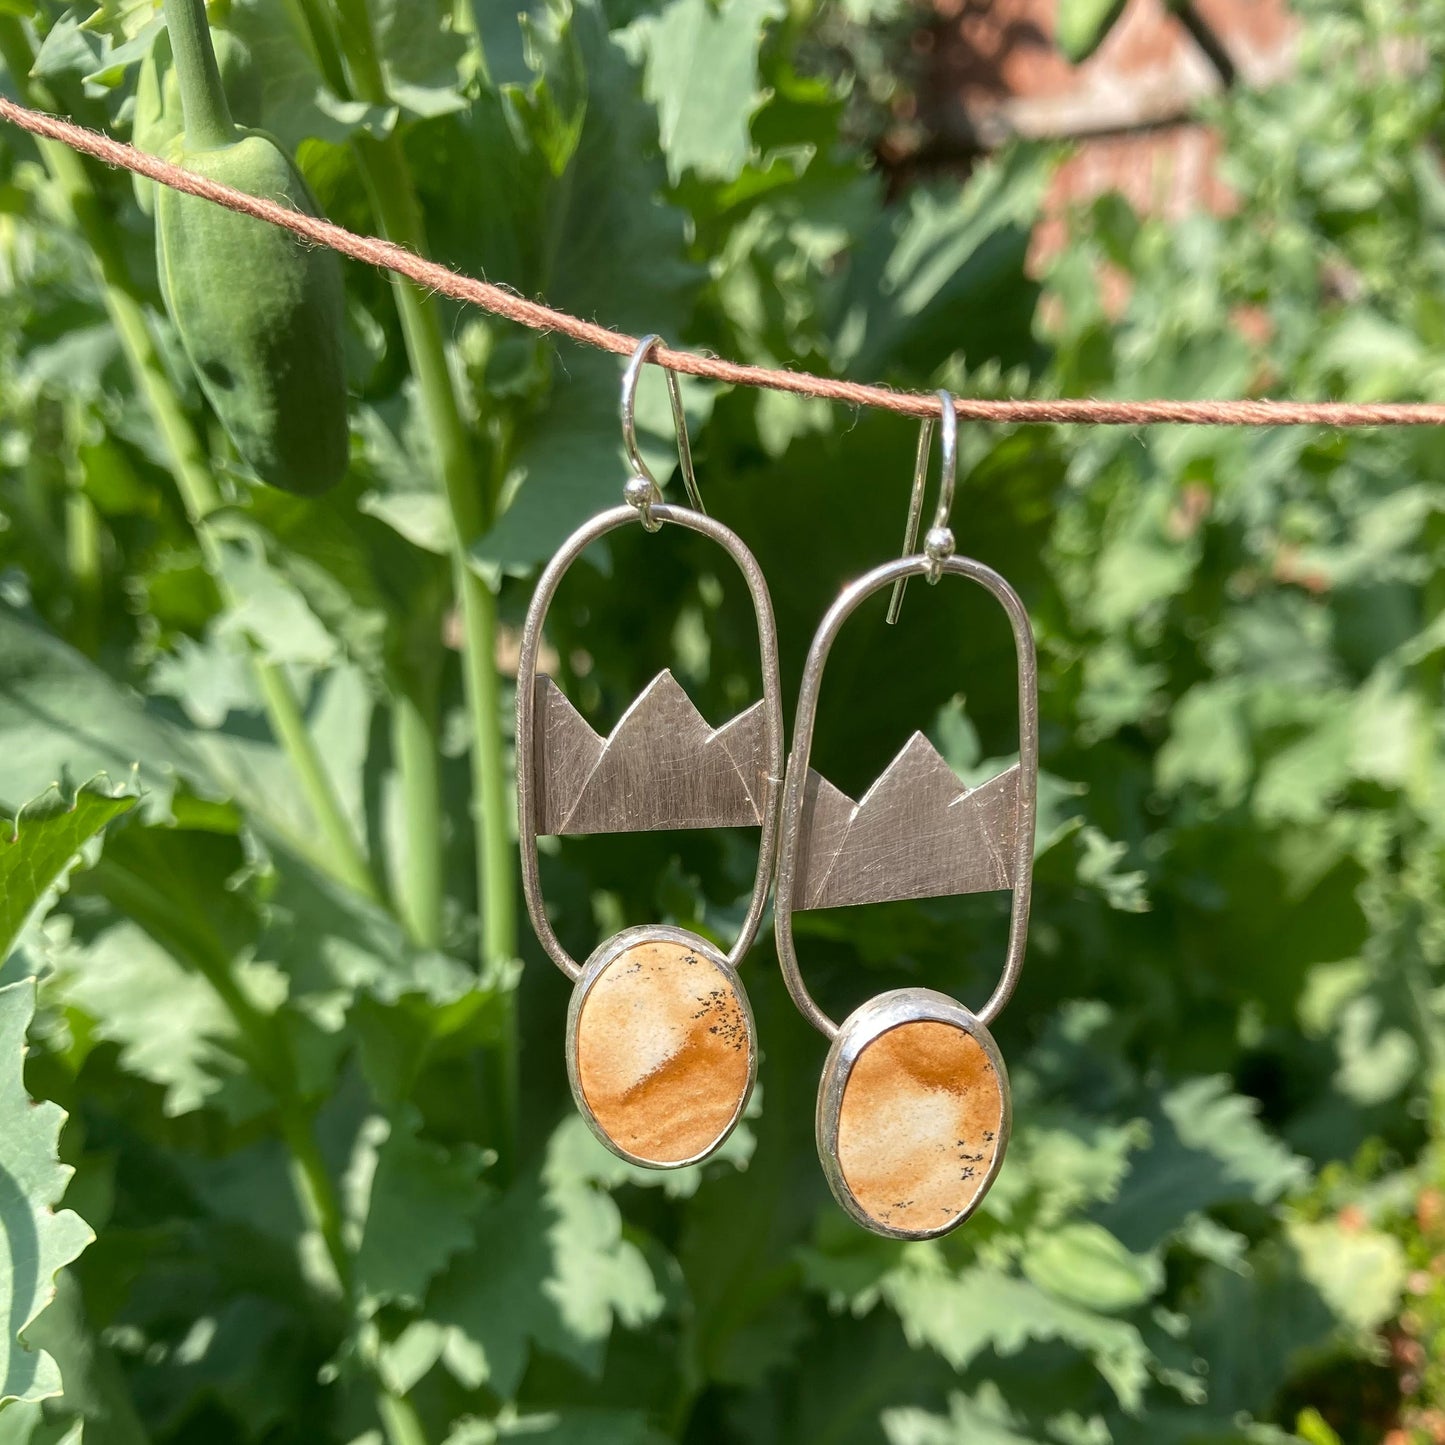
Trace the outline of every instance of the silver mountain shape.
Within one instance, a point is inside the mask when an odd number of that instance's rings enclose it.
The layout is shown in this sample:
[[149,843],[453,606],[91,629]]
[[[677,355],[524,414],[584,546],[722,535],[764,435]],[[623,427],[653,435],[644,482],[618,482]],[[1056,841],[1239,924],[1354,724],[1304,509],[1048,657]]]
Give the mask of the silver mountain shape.
[[796,867],[795,908],[808,909],[1006,889],[1013,886],[1019,803],[1019,764],[968,790],[921,732],[914,735],[857,804],[819,774],[810,770],[805,787]]
[[633,702],[605,741],[590,727],[552,680],[541,674],[536,679],[534,730],[537,830],[540,835],[571,835],[761,824],[767,756],[765,705],[760,701],[714,731],[670,672],[664,669]]

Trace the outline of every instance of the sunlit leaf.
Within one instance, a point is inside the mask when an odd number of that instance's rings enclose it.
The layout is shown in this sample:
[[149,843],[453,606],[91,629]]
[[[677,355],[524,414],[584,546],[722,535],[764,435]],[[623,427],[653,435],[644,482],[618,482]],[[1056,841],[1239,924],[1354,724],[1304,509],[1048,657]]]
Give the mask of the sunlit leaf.
[[25,921],[57,885],[61,885],[84,845],[113,819],[135,807],[137,796],[100,775],[81,786],[69,800],[55,787],[22,807],[12,819],[0,815],[0,961],[7,955]]
[[22,1075],[27,1029],[35,1008],[35,982],[25,981],[0,988],[0,1221],[3,1225],[3,1242],[0,1246],[0,1311],[6,1322],[0,1337],[0,1402],[40,1400],[60,1393],[62,1382],[54,1358],[26,1344],[25,1331],[53,1296],[56,1272],[79,1256],[94,1236],[83,1220],[69,1209],[56,1209],[73,1170],[59,1161],[57,1148],[66,1113],[52,1103],[36,1103],[26,1096]]

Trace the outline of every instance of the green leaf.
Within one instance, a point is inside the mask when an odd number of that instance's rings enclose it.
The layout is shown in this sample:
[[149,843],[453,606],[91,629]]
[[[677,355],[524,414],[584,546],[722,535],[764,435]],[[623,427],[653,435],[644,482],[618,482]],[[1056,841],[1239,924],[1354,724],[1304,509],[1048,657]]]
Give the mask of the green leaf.
[[336,659],[338,648],[298,590],[268,562],[262,544],[242,518],[220,516],[211,524],[217,537],[226,539],[220,549],[222,577],[239,601],[218,623],[219,636],[233,635],[254,645],[259,655],[275,663],[313,668],[325,667]]
[[903,205],[885,211],[851,256],[834,323],[833,362],[850,375],[871,378],[898,369],[926,378],[942,359],[962,353],[971,369],[996,356],[1009,365],[1027,358],[1030,349],[1018,339],[1028,334],[1037,288],[1024,274],[1028,242],[1051,167],[1045,154],[1018,147],[976,169],[964,190],[937,187],[912,189]]
[[76,1416],[76,1429],[88,1429],[92,1445],[98,1440],[108,1445],[148,1445],[149,1438],[138,1417],[125,1376],[113,1352],[98,1337],[87,1321],[82,1291],[74,1270],[65,1270],[56,1277],[56,1297],[26,1332],[29,1339],[56,1361],[64,1387],[58,1406],[68,1416]]
[[204,769],[178,729],[158,715],[158,711],[20,612],[0,603],[0,805],[12,811],[54,782],[67,790],[100,773],[126,778],[135,769],[141,812],[148,820],[166,817],[178,777],[200,783]]
[[1029,1219],[1045,1230],[1053,1230],[1094,1205],[1115,1201],[1127,1184],[1132,1187],[1131,1173],[1142,1145],[1148,1143],[1149,1129],[1140,1119],[1121,1123],[1090,1118],[1064,1107],[1034,1105],[1021,1117],[1009,1147],[1008,1168],[1002,1171],[988,1196],[988,1209],[1011,1223]]
[[574,1167],[567,1132],[583,1125],[574,1116],[554,1134],[544,1163],[480,1213],[476,1249],[454,1262],[427,1302],[426,1317],[445,1327],[442,1357],[453,1374],[470,1389],[485,1384],[504,1399],[514,1394],[526,1364],[529,1342],[596,1374],[615,1322],[635,1329],[657,1318],[663,1307],[662,1295],[642,1253],[624,1234],[616,1203]]
[[1404,1250],[1397,1238],[1377,1230],[1365,1228],[1345,1229],[1337,1221],[1298,1222],[1289,1225],[1288,1238],[1298,1253],[1302,1275],[1314,1285],[1338,1318],[1368,1337],[1399,1313],[1409,1266]]
[[265,129],[276,136],[292,154],[304,141],[315,138],[338,146],[360,134],[378,137],[388,134],[396,124],[399,109],[340,98],[327,83],[316,61],[314,50],[297,19],[295,10],[283,0],[231,0],[227,24],[248,47],[263,85],[262,113]]
[[1331,1428],[1318,1411],[1311,1407],[1301,1411],[1295,1426],[1296,1434],[1308,1445],[1343,1445],[1339,1435]]
[[1153,1142],[1135,1157],[1128,1183],[1115,1200],[1096,1211],[1098,1221],[1132,1250],[1150,1249],[1183,1225],[1192,1214],[1230,1200],[1251,1200],[1267,1205],[1308,1179],[1307,1165],[1259,1124],[1255,1103],[1231,1092],[1227,1079],[1216,1077],[1187,1080],[1161,1097],[1158,1112],[1149,1121]]
[[[543,561],[569,532],[598,510],[619,503],[628,473],[617,417],[621,376],[613,358],[581,355],[568,359],[566,373],[554,390],[550,410],[566,410],[567,428],[540,425],[530,429],[517,451],[518,496],[491,533],[473,548],[472,557],[480,563],[515,567]],[[671,414],[664,397],[644,385],[638,398],[637,419],[643,456],[664,484],[676,463]],[[690,429],[695,434],[711,410],[712,396],[682,382]]]
[[461,68],[467,53],[467,43],[453,28],[453,6],[436,0],[371,0],[368,5],[388,96],[400,107],[403,115],[422,120],[454,112],[467,105]]
[[91,1022],[97,1037],[120,1045],[122,1068],[163,1088],[166,1114],[180,1116],[210,1104],[239,1119],[261,1111],[269,1096],[248,1071],[240,1054],[243,1042],[235,1020],[209,981],[128,919],[114,924],[86,942],[73,941],[54,948],[55,988],[70,1007],[81,1010]]
[[1136,1410],[1142,1401],[1151,1354],[1136,1326],[1054,1296],[1030,1282],[980,1264],[953,1274],[934,1255],[920,1251],[882,1280],[882,1294],[897,1314],[911,1343],[932,1347],[956,1369],[962,1370],[988,1349],[1000,1356],[1014,1355],[1032,1341],[1060,1340],[1088,1355],[1126,1410]]
[[365,463],[376,485],[359,499],[360,510],[390,526],[411,546],[445,556],[452,545],[452,522],[438,478],[435,461],[421,427],[414,384],[385,408],[361,405],[357,417]]
[[1156,1254],[1134,1255],[1106,1230],[1091,1222],[1074,1222],[1034,1235],[1025,1243],[1022,1260],[1024,1274],[1033,1283],[1055,1295],[1109,1315],[1139,1307],[1156,1294],[1163,1284],[1163,1266]]
[[162,0],[102,0],[85,21],[82,28],[129,41],[146,31],[158,18]]
[[[39,1403],[17,1403],[5,1407],[6,1445],[82,1445],[83,1421],[57,1418],[47,1413],[45,1407]],[[5,7],[0,3],[0,12]]]
[[1058,9],[1055,36],[1056,44],[1071,63],[1078,64],[1089,57],[1104,40],[1125,8],[1125,0],[1063,0]]
[[453,1257],[473,1244],[483,1160],[479,1150],[466,1146],[451,1150],[417,1137],[415,1118],[409,1111],[393,1122],[372,1116],[359,1131],[345,1185],[355,1258],[355,1282],[364,1312],[370,1313],[389,1301],[419,1305],[430,1283]]
[[1265,1414],[1281,1382],[1308,1360],[1317,1359],[1336,1329],[1337,1320],[1315,1286],[1301,1272],[1295,1251],[1275,1241],[1254,1250],[1244,1273],[1215,1267],[1206,1274],[1198,1299],[1191,1301],[1191,1343],[1208,1365],[1208,1396],[1212,1415],[1226,1415],[1238,1411]]
[[1068,1438],[1051,1432],[1037,1434],[1010,1409],[1006,1400],[996,1386],[986,1384],[972,1397],[950,1392],[948,1417],[940,1417],[921,1409],[891,1409],[883,1413],[882,1421],[889,1445],[1038,1445],[1041,1439]]
[[[587,75],[587,105],[577,148],[564,177],[528,175],[546,222],[545,266],[530,281],[553,305],[639,333],[653,331],[679,339],[705,277],[689,257],[683,212],[661,198],[668,178],[657,149],[656,115],[638,95],[636,74],[593,3],[576,3],[569,26]],[[617,412],[621,373],[618,359],[568,345],[556,356],[548,404],[520,430],[509,485],[516,494],[494,529],[473,551],[478,562],[513,567],[543,560],[585,517],[618,499],[626,477]],[[643,429],[669,438],[658,473],[663,479],[672,466],[671,421],[662,387],[642,387],[638,418]],[[706,418],[711,393],[690,387],[689,405],[694,429]],[[491,166],[489,150],[478,153],[477,164]],[[505,204],[488,196],[477,203]],[[571,53],[559,45],[552,55]]]
[[73,12],[61,14],[46,32],[37,52],[31,73],[54,84],[64,84],[75,81],[97,69],[104,51],[104,38],[82,29],[77,16]]
[[522,1412],[509,1407],[492,1420],[465,1417],[455,1423],[443,1445],[497,1445],[503,1441],[518,1440],[537,1445],[656,1445],[658,1438],[644,1413],[637,1411],[598,1409],[570,1409]]
[[760,86],[759,55],[769,23],[781,19],[787,12],[782,0],[670,0],[661,10],[638,21],[634,29],[646,57],[645,92],[657,108],[661,144],[674,185],[690,170],[701,179],[730,182],[739,175],[753,151],[749,122],[765,98]]
[[[315,821],[302,791],[296,786],[294,764],[273,735],[247,645],[238,630],[221,622],[200,642],[184,638],[173,655],[162,660],[152,672],[151,693],[175,701],[193,726],[186,734],[186,752],[209,795],[221,794],[239,803],[262,832],[276,835],[298,853],[315,846]],[[323,672],[293,674],[302,714],[346,816],[359,834],[364,830],[374,695],[362,669],[340,662]],[[314,644],[335,652],[330,639],[319,642],[319,626],[313,617],[307,648]]]
[[53,1297],[58,1270],[76,1259],[95,1236],[85,1222],[71,1210],[54,1210],[73,1171],[59,1161],[57,1149],[66,1113],[53,1103],[36,1103],[26,1096],[22,1074],[27,1030],[35,1009],[35,982],[28,980],[0,988],[0,1222],[3,1226],[3,1251],[0,1255],[0,1316],[6,1321],[0,1336],[0,1401],[36,1401],[58,1394],[62,1383],[56,1362],[46,1353],[26,1347],[25,1330]]
[[1192,581],[1202,543],[1199,532],[1182,538],[1171,530],[1175,498],[1172,487],[1154,486],[1141,498],[1135,495],[1110,529],[1096,562],[1088,605],[1091,617],[1101,629],[1111,631],[1140,624],[1150,613],[1183,591]]
[[273,852],[276,873],[264,907],[264,927],[254,947],[256,961],[276,971],[286,979],[286,996],[291,1006],[327,1033],[341,1030],[353,1005],[362,993],[391,1006],[413,995],[444,1012],[453,1011],[448,1021],[452,1028],[495,1003],[498,992],[511,986],[515,970],[501,966],[482,976],[452,956],[413,945],[393,913],[355,894],[283,848]]
[[83,784],[68,801],[57,785],[20,809],[12,818],[0,813],[0,962],[7,957],[27,919],[58,884],[62,886],[82,847],[113,819],[133,808],[138,800],[135,794],[113,786],[102,774]]
[[83,78],[88,89],[116,87],[123,83],[129,70],[144,60],[151,50],[157,35],[162,29],[162,19],[157,16],[129,39],[119,44],[111,44],[104,53],[99,67]]

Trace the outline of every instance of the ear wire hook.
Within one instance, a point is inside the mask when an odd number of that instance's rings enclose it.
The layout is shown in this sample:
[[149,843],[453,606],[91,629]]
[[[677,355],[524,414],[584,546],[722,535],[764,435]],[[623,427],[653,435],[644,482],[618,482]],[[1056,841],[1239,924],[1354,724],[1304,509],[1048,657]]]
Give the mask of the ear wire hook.
[[[948,391],[937,391],[940,404],[942,464],[938,504],[933,523],[924,540],[924,554],[929,563],[926,575],[930,584],[936,583],[942,572],[942,562],[954,553],[955,541],[949,522],[956,481],[957,423],[954,399]],[[906,558],[914,554],[924,498],[934,425],[934,418],[928,417],[921,426],[902,556]],[[898,621],[908,578],[904,576],[895,581],[886,618],[890,626]]]
[[[663,500],[660,486],[641,455],[636,436],[635,413],[636,394],[642,368],[652,351],[662,343],[659,334],[649,334],[640,340],[624,371],[621,401],[621,419],[624,443],[633,474],[624,487],[625,500],[639,511],[644,527],[650,531],[657,531],[661,523],[653,519],[651,508]],[[706,515],[695,476],[686,419],[677,378],[673,371],[664,367],[676,432],[679,462],[690,506],[699,513]]]

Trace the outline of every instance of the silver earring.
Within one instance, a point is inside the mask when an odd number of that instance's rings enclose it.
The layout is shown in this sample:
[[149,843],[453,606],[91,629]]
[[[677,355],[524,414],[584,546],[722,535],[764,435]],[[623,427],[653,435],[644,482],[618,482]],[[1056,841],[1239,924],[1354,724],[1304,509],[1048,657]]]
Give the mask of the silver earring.
[[[625,504],[599,514],[570,536],[543,572],[525,620],[517,682],[517,784],[523,887],[529,914],[543,949],[575,984],[567,1017],[566,1061],[574,1099],[592,1130],[614,1152],[635,1164],[670,1169],[702,1160],[723,1142],[745,1109],[756,1077],[757,1049],[753,1016],[736,968],[756,937],[767,902],[776,853],[777,807],[783,764],[783,726],[775,626],[768,590],[756,559],[735,532],[707,516],[698,493],[677,379],[665,371],[677,433],[679,460],[691,507],[668,506],[636,443],[634,402],[641,368],[660,338],[651,335],[640,342],[624,373],[621,412],[624,442],[633,472],[624,489]],[[605,740],[594,732],[550,678],[537,673],[538,651],[548,607],[564,574],[593,541],[638,521],[651,533],[670,524],[706,536],[732,556],[749,589],[757,621],[763,698],[716,730],[706,722],[667,669],[632,703]],[[550,924],[541,892],[536,837],[748,825],[760,828],[759,860],[750,908],[729,953],[681,928],[657,924],[629,928],[602,943],[581,966],[564,949]]]
[[[1014,991],[1024,955],[1031,891],[1037,769],[1037,695],[1033,634],[1023,604],[1003,577],[976,561],[955,555],[949,520],[956,462],[956,417],[950,395],[941,391],[943,470],[939,507],[921,553],[914,553],[933,426],[925,422],[920,440],[903,557],[876,568],[842,591],[814,636],[805,666],[786,776],[774,916],[778,950],[786,985],[800,1011],[831,1041],[820,1084],[816,1119],[819,1159],[837,1201],[854,1220],[878,1234],[901,1239],[929,1239],[953,1229],[975,1210],[1002,1165],[1012,1112],[1006,1070],[989,1028]],[[896,620],[906,580],[920,573],[932,584],[945,575],[960,575],[982,586],[1001,604],[1012,626],[1018,670],[1019,762],[975,788],[966,788],[921,733],[915,733],[888,769],[856,804],[808,766],[820,686],[830,648],[845,621],[868,596],[893,583],[889,620]],[[931,989],[905,987],[866,1002],[838,1026],[819,1009],[802,980],[791,925],[796,910],[1006,889],[1013,893],[1010,933],[1001,979],[978,1013]]]

